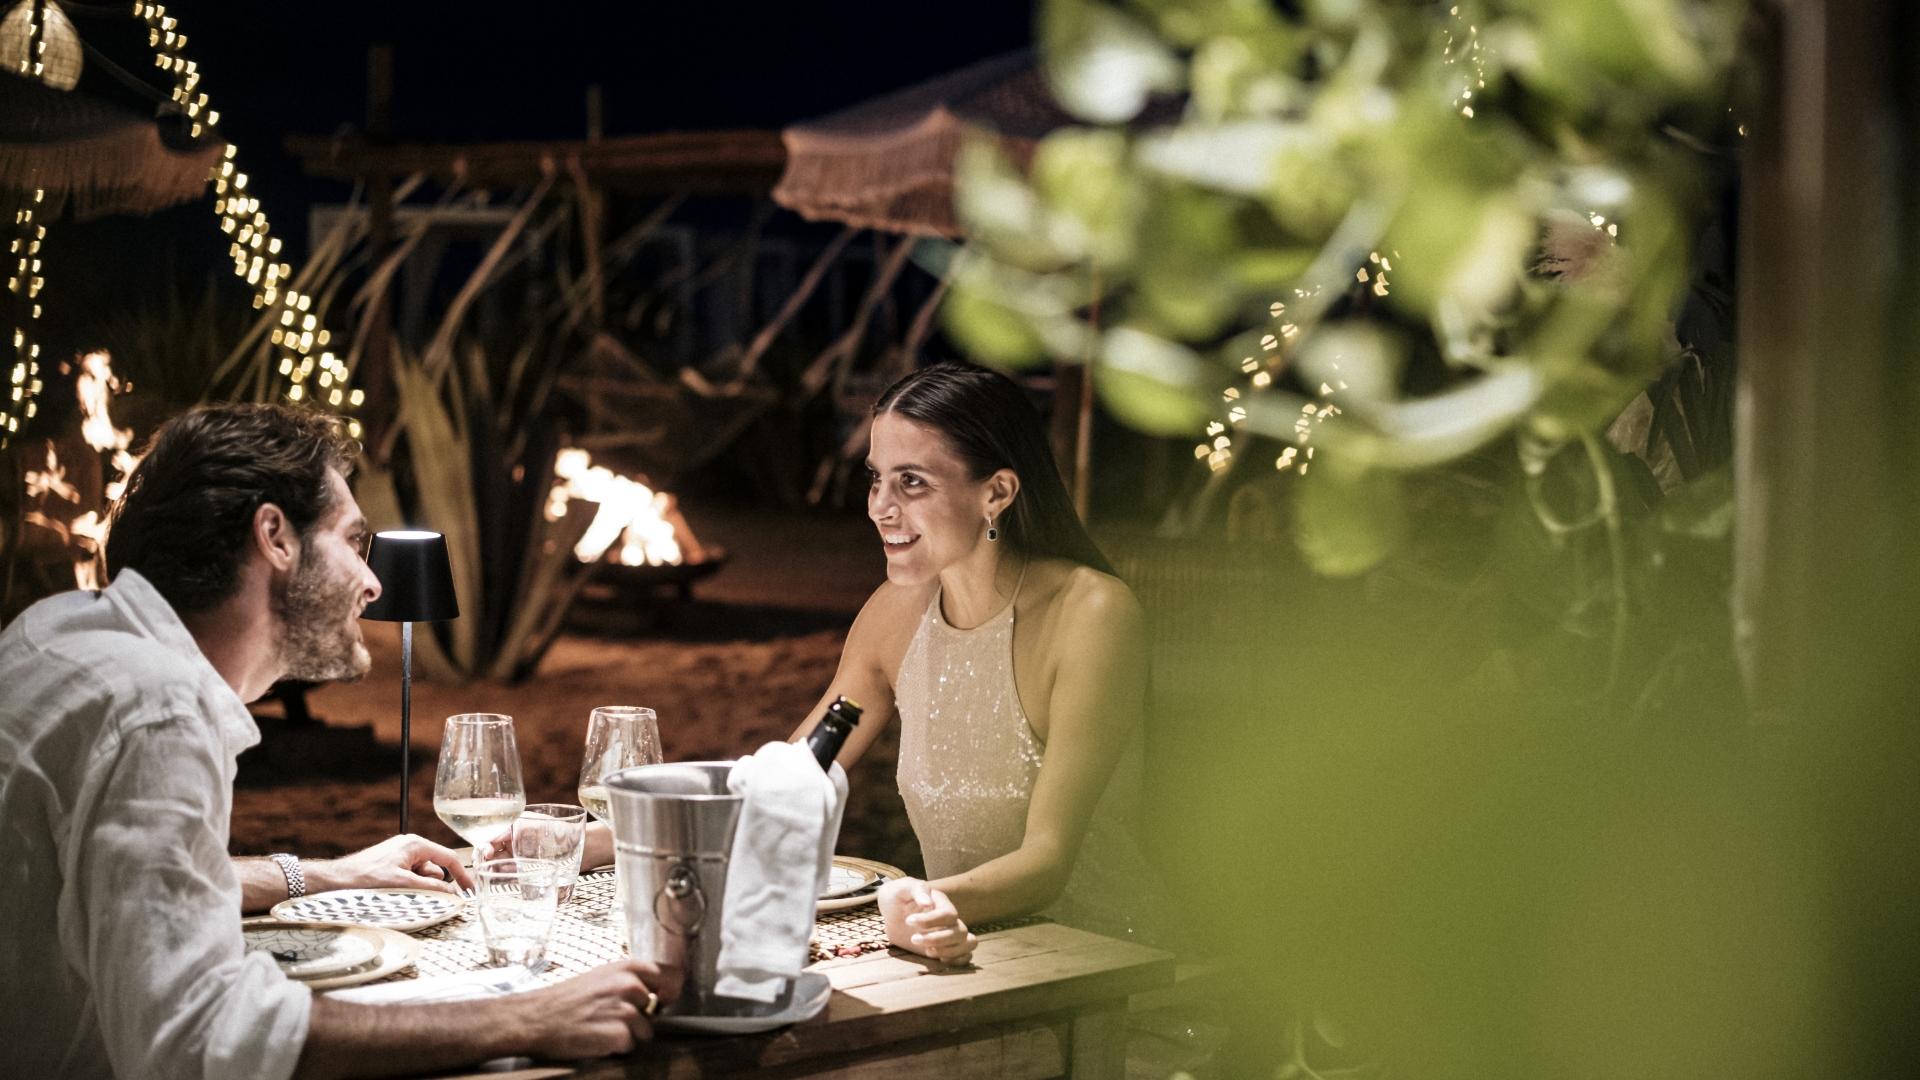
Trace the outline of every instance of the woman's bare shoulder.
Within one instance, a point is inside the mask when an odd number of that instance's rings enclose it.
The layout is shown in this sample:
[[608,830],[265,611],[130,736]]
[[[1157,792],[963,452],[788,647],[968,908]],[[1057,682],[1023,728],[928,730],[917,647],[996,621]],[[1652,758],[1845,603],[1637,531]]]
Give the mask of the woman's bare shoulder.
[[1144,615],[1132,591],[1121,579],[1080,563],[1058,558],[1037,562],[1031,572],[1042,586],[1049,635],[1061,644],[1073,643],[1076,651],[1091,639],[1130,644],[1144,638]]
[[937,583],[905,586],[888,581],[881,584],[864,604],[849,633],[848,649],[860,649],[884,655],[904,650],[937,590]]
[[1131,589],[1119,578],[1085,565],[1068,563],[1061,573],[1056,601],[1064,621],[1071,626],[1088,626],[1116,620],[1126,623],[1138,623],[1143,617],[1141,608]]

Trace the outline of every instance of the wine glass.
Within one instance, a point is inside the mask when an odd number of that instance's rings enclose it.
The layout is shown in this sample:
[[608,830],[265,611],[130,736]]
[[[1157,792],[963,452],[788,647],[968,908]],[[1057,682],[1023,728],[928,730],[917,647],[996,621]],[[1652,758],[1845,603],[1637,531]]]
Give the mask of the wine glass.
[[[655,712],[650,708],[631,706],[605,706],[591,710],[578,791],[580,802],[597,820],[611,824],[609,795],[604,779],[607,774],[630,766],[661,763],[663,759]],[[622,910],[623,898],[617,872],[608,917]]]
[[581,804],[598,820],[610,823],[610,802],[604,779],[607,773],[631,766],[659,763],[663,760],[655,712],[649,708],[630,706],[608,706],[593,708],[587,734],[578,790]]
[[434,808],[439,818],[473,847],[475,864],[510,828],[527,804],[511,716],[496,714],[472,713],[450,716],[446,722],[435,781]]

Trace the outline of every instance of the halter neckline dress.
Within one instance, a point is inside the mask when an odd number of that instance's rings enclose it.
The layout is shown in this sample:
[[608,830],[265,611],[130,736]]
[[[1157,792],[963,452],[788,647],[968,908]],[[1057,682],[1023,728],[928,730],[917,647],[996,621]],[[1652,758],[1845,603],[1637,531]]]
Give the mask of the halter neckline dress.
[[[941,612],[943,594],[937,589],[908,647],[896,681],[896,707],[901,725],[897,780],[912,825],[920,844],[929,880],[961,873],[1019,848],[1024,837],[1029,803],[1045,760],[1046,744],[1035,732],[1019,700],[1014,677],[1013,646],[1017,602],[1025,568],[1006,607],[973,629],[950,626]],[[1040,913],[1058,922],[1117,937],[1153,942],[1165,924],[1157,878],[1133,838],[1134,809],[1139,805],[1143,767],[1142,731],[1135,730],[1097,805],[1067,885],[1059,899]]]

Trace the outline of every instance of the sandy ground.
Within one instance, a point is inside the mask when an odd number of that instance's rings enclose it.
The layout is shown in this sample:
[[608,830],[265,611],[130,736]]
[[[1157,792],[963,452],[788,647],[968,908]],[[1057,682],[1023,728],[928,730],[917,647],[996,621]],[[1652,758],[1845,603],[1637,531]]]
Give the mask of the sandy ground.
[[[871,528],[862,518],[734,509],[687,510],[697,533],[731,552],[727,566],[695,588],[692,600],[664,599],[627,612],[581,612],[583,629],[562,635],[532,678],[517,685],[487,680],[459,686],[416,681],[413,691],[411,829],[443,843],[459,843],[431,811],[434,769],[445,716],[472,710],[514,715],[528,801],[573,801],[589,710],[605,704],[642,704],[657,710],[667,760],[732,758],[789,733],[829,685],[852,614],[884,573]],[[318,857],[355,850],[397,831],[400,783],[399,633],[393,624],[366,623],[374,671],[360,684],[323,686],[307,698],[317,726],[289,726],[271,701],[258,706],[264,742],[242,758],[232,826],[232,847],[236,854],[288,850]],[[894,785],[895,741],[889,735],[857,767],[839,850],[918,869],[918,854]]]

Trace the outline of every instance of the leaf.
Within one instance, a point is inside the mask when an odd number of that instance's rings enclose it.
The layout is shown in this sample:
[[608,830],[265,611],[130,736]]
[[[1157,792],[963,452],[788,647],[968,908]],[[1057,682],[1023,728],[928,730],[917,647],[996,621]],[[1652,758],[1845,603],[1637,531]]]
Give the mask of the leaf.
[[942,318],[964,352],[979,358],[1010,366],[1028,366],[1044,358],[1045,351],[1041,340],[1023,316],[990,296],[984,286],[963,281],[955,285],[943,305]]
[[1168,47],[1144,25],[1119,10],[1087,0],[1055,0],[1045,5],[1041,29],[1046,74],[1053,93],[1062,106],[1080,118],[1095,123],[1122,123],[1138,115],[1153,92],[1175,90],[1181,85],[1182,65]]
[[1101,398],[1121,421],[1146,433],[1173,436],[1189,436],[1204,423],[1208,414],[1198,393],[1207,372],[1201,360],[1183,346],[1130,327],[1117,327],[1104,335],[1100,365],[1094,375],[1094,385]]
[[1735,498],[1731,466],[1726,466],[1681,486],[1661,502],[1658,514],[1660,525],[1667,531],[1700,539],[1721,540],[1730,534],[1734,522]]
[[1296,485],[1296,540],[1303,555],[1318,572],[1335,577],[1353,576],[1373,568],[1400,546],[1407,534],[1407,520],[1399,479],[1395,474],[1375,471],[1353,476],[1316,475]]
[[1289,152],[1297,157],[1319,141],[1314,131],[1303,125],[1278,121],[1252,120],[1208,125],[1189,124],[1140,137],[1137,160],[1142,167],[1164,176],[1184,180],[1215,190],[1252,197],[1266,193],[1272,183],[1276,162]]
[[1149,313],[1186,340],[1203,340],[1216,334],[1235,313],[1241,301],[1232,279],[1221,270],[1245,244],[1245,225],[1236,214],[1242,203],[1193,188],[1167,191],[1153,201],[1141,224],[1141,250],[1150,254],[1136,266],[1141,300]]
[[[410,354],[396,349],[392,371],[399,408],[399,426],[404,430],[419,500],[419,520],[407,523],[445,533],[457,594],[469,598],[480,597],[483,587],[480,546],[481,534],[476,508],[468,443],[436,391],[433,379]],[[446,624],[452,662],[463,672],[473,673],[481,650],[479,639],[480,620],[470,616]],[[477,611],[481,605],[469,599],[468,606]]]
[[1080,246],[1071,242],[1075,238],[1059,236],[1049,213],[1037,194],[989,140],[979,139],[964,143],[957,158],[954,200],[956,214],[973,240],[992,251],[996,259],[1033,270],[1054,270],[1077,260],[1081,253]]
[[1117,132],[1068,128],[1050,135],[1038,146],[1031,171],[1034,188],[1042,195],[1058,229],[1070,223],[1075,233],[1069,246],[1102,265],[1120,264],[1132,258],[1135,226],[1145,200],[1141,183],[1127,167],[1127,141]]

